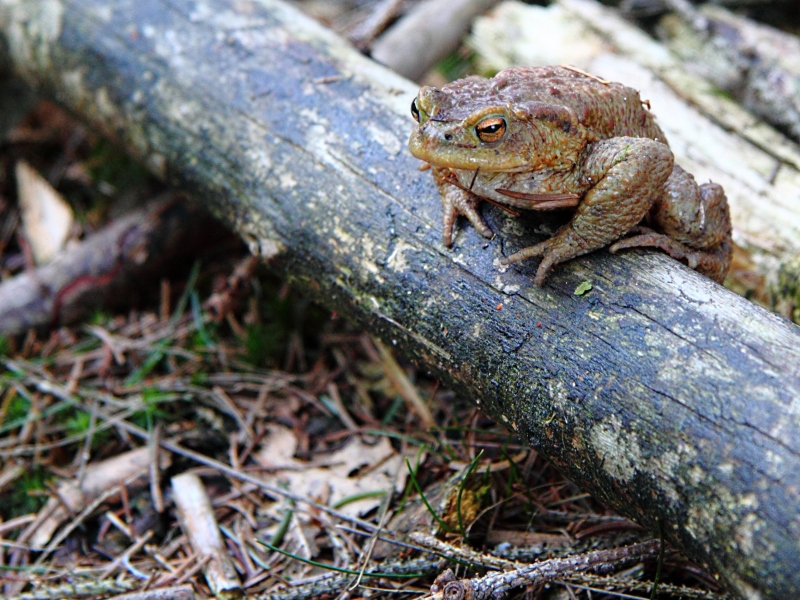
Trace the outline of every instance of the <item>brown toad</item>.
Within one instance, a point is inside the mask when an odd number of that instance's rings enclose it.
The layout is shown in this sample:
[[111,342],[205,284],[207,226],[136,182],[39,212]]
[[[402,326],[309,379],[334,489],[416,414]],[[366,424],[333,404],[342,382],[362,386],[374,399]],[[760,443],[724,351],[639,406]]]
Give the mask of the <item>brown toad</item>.
[[639,246],[654,246],[721,283],[730,264],[731,228],[727,201],[721,186],[710,182],[699,186],[692,176],[676,165],[664,135],[634,89],[563,67],[508,68],[490,79],[475,76],[449,83],[440,89],[423,87],[412,104],[412,113],[419,125],[408,140],[411,154],[431,164],[444,209],[443,244],[451,246],[456,217],[463,214],[485,238],[494,235],[476,210],[481,199],[512,207],[537,210],[574,209],[571,220],[547,240],[504,258],[503,265],[534,256],[543,256],[534,281],[540,286],[553,265],[611,244],[610,251]]

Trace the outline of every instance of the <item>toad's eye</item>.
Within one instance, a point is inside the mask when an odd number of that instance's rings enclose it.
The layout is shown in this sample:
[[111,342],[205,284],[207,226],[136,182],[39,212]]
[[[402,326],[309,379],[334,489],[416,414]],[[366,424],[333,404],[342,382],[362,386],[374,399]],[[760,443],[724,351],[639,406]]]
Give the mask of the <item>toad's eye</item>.
[[485,143],[491,143],[499,141],[505,134],[507,127],[505,119],[500,117],[491,117],[480,122],[475,128],[478,138]]
[[411,113],[414,119],[419,123],[420,121],[420,115],[419,110],[417,106],[417,100],[416,98],[412,101],[411,106]]

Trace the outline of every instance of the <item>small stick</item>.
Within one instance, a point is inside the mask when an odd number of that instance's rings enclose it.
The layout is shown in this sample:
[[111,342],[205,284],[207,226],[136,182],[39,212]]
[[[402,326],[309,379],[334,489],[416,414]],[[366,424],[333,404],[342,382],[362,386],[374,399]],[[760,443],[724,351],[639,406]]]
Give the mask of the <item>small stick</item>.
[[153,535],[153,530],[149,530],[142,536],[137,538],[133,544],[104,568],[100,575],[100,579],[106,579],[122,565],[126,563],[130,557],[140,551]]
[[656,540],[650,541],[614,549],[597,551],[569,557],[545,560],[510,571],[492,572],[483,577],[457,580],[452,571],[448,569],[439,576],[431,587],[431,593],[421,600],[499,600],[514,588],[547,582],[567,575],[601,566],[613,565],[618,566],[646,558],[652,558],[658,555],[660,542]]
[[603,79],[584,70],[572,65],[561,65],[561,67],[593,79],[599,82],[606,85],[612,83],[611,81]]
[[190,585],[184,585],[175,587],[147,590],[147,591],[122,594],[108,599],[110,600],[193,600],[195,597],[194,591]]
[[[147,448],[138,448],[98,463],[88,465],[84,479],[80,484],[74,480],[67,480],[60,483],[56,489],[57,495],[50,499],[40,513],[41,519],[30,527],[29,539],[32,548],[41,549],[49,542],[60,525],[73,513],[77,512],[104,492],[110,489],[116,490],[119,483],[124,482],[130,484],[146,475],[149,459]],[[163,466],[168,466],[171,456],[162,455]]]
[[417,390],[410,382],[406,374],[397,362],[392,354],[386,346],[375,338],[375,344],[378,350],[385,374],[397,392],[405,401],[410,411],[417,415],[420,419],[425,429],[429,430],[435,427],[436,423],[428,406],[422,399]]
[[409,540],[440,555],[449,559],[466,560],[472,564],[476,564],[488,568],[503,570],[520,569],[528,566],[526,564],[487,554],[480,554],[469,548],[463,547],[457,547],[440,540],[433,536],[422,532],[411,532],[408,536]]
[[241,595],[241,584],[220,533],[211,503],[200,477],[193,473],[185,473],[171,478],[171,486],[182,529],[189,540],[193,550],[200,557],[211,556],[203,570],[206,580],[215,596]]
[[164,513],[165,507],[163,497],[160,486],[160,466],[161,462],[160,455],[161,425],[157,423],[153,430],[151,438],[148,441],[148,449],[150,456],[149,470],[150,484],[150,494],[153,501],[154,509],[160,514]]
[[101,579],[102,580],[80,580],[55,586],[37,587],[31,591],[12,596],[7,600],[60,600],[68,598],[97,597],[115,593],[127,592],[133,589],[135,585],[141,585],[130,581]]

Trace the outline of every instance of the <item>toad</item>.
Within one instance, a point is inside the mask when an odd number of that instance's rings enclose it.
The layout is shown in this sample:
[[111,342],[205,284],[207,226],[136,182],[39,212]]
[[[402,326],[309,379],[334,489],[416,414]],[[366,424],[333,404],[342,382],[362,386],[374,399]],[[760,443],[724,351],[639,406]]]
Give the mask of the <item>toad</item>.
[[502,265],[533,257],[542,257],[533,281],[540,286],[554,265],[609,245],[612,254],[624,248],[647,246],[658,248],[718,282],[723,282],[729,266],[732,246],[728,204],[722,187],[714,183],[699,184],[677,164],[662,132],[636,90],[565,67],[517,67],[504,70],[491,79],[475,76],[449,83],[441,88],[422,87],[410,109],[419,125],[408,140],[412,155],[430,164],[443,204],[443,243],[450,247],[457,216],[465,216],[483,237],[494,236],[477,210],[483,199],[507,207],[534,210],[565,209],[571,211],[571,219],[549,239],[503,258]]

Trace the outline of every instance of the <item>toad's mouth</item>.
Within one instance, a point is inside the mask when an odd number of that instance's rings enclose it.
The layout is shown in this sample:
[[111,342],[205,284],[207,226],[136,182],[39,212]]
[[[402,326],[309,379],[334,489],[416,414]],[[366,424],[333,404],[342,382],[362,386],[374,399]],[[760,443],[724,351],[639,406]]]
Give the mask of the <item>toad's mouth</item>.
[[431,136],[418,129],[413,131],[409,139],[408,148],[412,155],[435,166],[447,168],[472,171],[479,169],[483,172],[511,172],[529,169],[527,165],[512,153],[504,152],[500,148],[487,147],[463,141],[450,141]]

